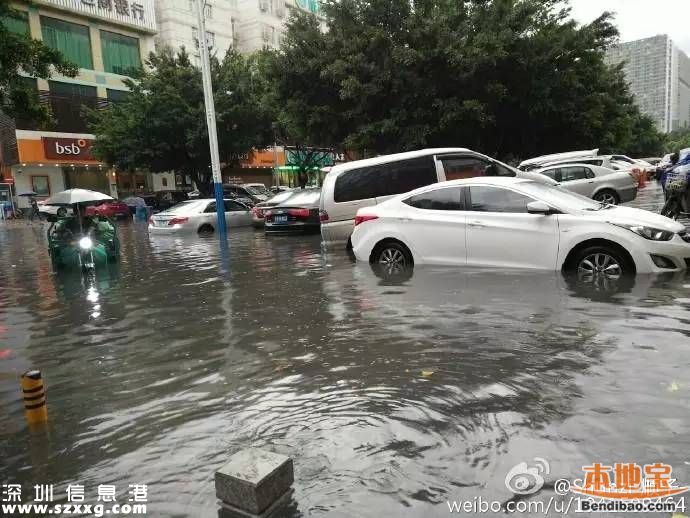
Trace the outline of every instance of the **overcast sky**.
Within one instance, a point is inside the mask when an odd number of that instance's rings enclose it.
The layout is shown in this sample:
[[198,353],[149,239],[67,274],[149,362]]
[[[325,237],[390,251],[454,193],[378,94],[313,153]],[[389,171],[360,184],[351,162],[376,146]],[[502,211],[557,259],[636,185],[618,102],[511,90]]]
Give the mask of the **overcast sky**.
[[690,0],[570,0],[573,16],[578,22],[585,23],[594,19],[604,11],[611,11],[616,13],[615,20],[621,34],[621,41],[628,41],[661,34],[668,34],[680,48],[690,55]]

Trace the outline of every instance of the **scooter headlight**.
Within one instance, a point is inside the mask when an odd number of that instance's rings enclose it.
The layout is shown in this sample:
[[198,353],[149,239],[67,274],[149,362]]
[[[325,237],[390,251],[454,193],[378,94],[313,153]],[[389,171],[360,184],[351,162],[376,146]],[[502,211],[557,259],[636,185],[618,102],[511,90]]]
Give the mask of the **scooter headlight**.
[[670,241],[673,237],[674,233],[672,232],[640,225],[630,225],[614,223],[614,225],[627,229],[647,239],[654,241]]
[[79,244],[80,248],[84,250],[89,250],[92,248],[93,244],[92,239],[89,237],[84,237],[80,239]]

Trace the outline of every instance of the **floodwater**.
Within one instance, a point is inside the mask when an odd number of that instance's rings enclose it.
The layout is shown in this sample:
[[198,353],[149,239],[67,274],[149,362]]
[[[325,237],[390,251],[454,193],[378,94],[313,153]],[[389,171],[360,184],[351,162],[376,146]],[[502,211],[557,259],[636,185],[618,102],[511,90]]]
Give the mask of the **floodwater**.
[[[95,503],[98,484],[117,485],[119,501],[126,502],[128,484],[148,484],[148,516],[217,517],[213,475],[234,451],[253,445],[292,456],[295,468],[294,492],[280,516],[447,516],[447,500],[482,498],[504,502],[512,497],[504,479],[514,465],[539,457],[550,464],[544,487],[529,499],[547,501],[558,478],[582,478],[582,467],[593,462],[660,462],[672,465],[678,483],[690,483],[690,279],[683,275],[644,277],[604,292],[565,278],[559,273],[417,268],[409,279],[383,280],[366,264],[354,264],[345,253],[322,251],[318,236],[268,236],[248,228],[231,234],[228,250],[221,252],[216,238],[151,238],[139,223],[121,224],[122,254],[120,266],[92,281],[52,272],[42,226],[22,223],[0,224],[0,483],[21,483],[29,497],[34,484],[55,484],[55,499],[63,498],[67,484],[84,484],[87,503]],[[25,425],[17,377],[30,366],[42,369],[48,391],[49,427],[31,431]],[[638,205],[658,209],[659,193],[653,185],[641,193]]]

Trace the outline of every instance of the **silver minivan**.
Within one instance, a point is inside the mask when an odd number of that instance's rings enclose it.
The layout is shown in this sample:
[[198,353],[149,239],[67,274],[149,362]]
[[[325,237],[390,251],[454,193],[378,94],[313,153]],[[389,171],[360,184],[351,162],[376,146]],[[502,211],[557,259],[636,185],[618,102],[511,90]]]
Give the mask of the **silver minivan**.
[[359,208],[378,204],[392,196],[441,181],[484,176],[519,176],[554,185],[556,182],[544,176],[535,173],[519,171],[489,157],[465,148],[438,148],[388,155],[345,163],[334,166],[324,179],[320,203],[321,235],[325,244],[347,242],[353,230],[355,214]]

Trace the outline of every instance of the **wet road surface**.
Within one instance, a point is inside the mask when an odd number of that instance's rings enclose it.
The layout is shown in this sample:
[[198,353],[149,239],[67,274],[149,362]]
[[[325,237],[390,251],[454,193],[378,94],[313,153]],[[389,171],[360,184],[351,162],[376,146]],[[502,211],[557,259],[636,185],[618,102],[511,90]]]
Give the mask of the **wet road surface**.
[[[228,251],[221,253],[216,239],[148,237],[144,225],[121,223],[122,255],[120,266],[88,283],[79,276],[52,273],[42,226],[0,223],[0,483],[55,484],[57,496],[72,482],[86,486],[86,502],[94,503],[98,484],[116,484],[120,501],[126,501],[128,484],[148,484],[149,516],[209,517],[217,515],[212,473],[235,451],[248,446],[263,447],[292,456],[295,464],[295,490],[286,516],[447,516],[447,501],[478,497],[505,502],[512,496],[504,481],[511,467],[539,456],[551,464],[546,486],[533,499],[547,500],[556,478],[582,478],[582,466],[596,462],[670,463],[679,482],[690,483],[690,280],[684,275],[643,277],[605,293],[572,281],[555,272],[502,272],[491,270],[417,269],[411,278],[398,282],[380,279],[368,265],[355,264],[343,253],[322,251],[318,236],[268,236],[250,229],[233,232]],[[42,368],[48,390],[50,422],[48,430],[30,433],[25,425],[17,378],[28,367]],[[637,205],[658,210],[659,193],[653,185],[640,193]]]

